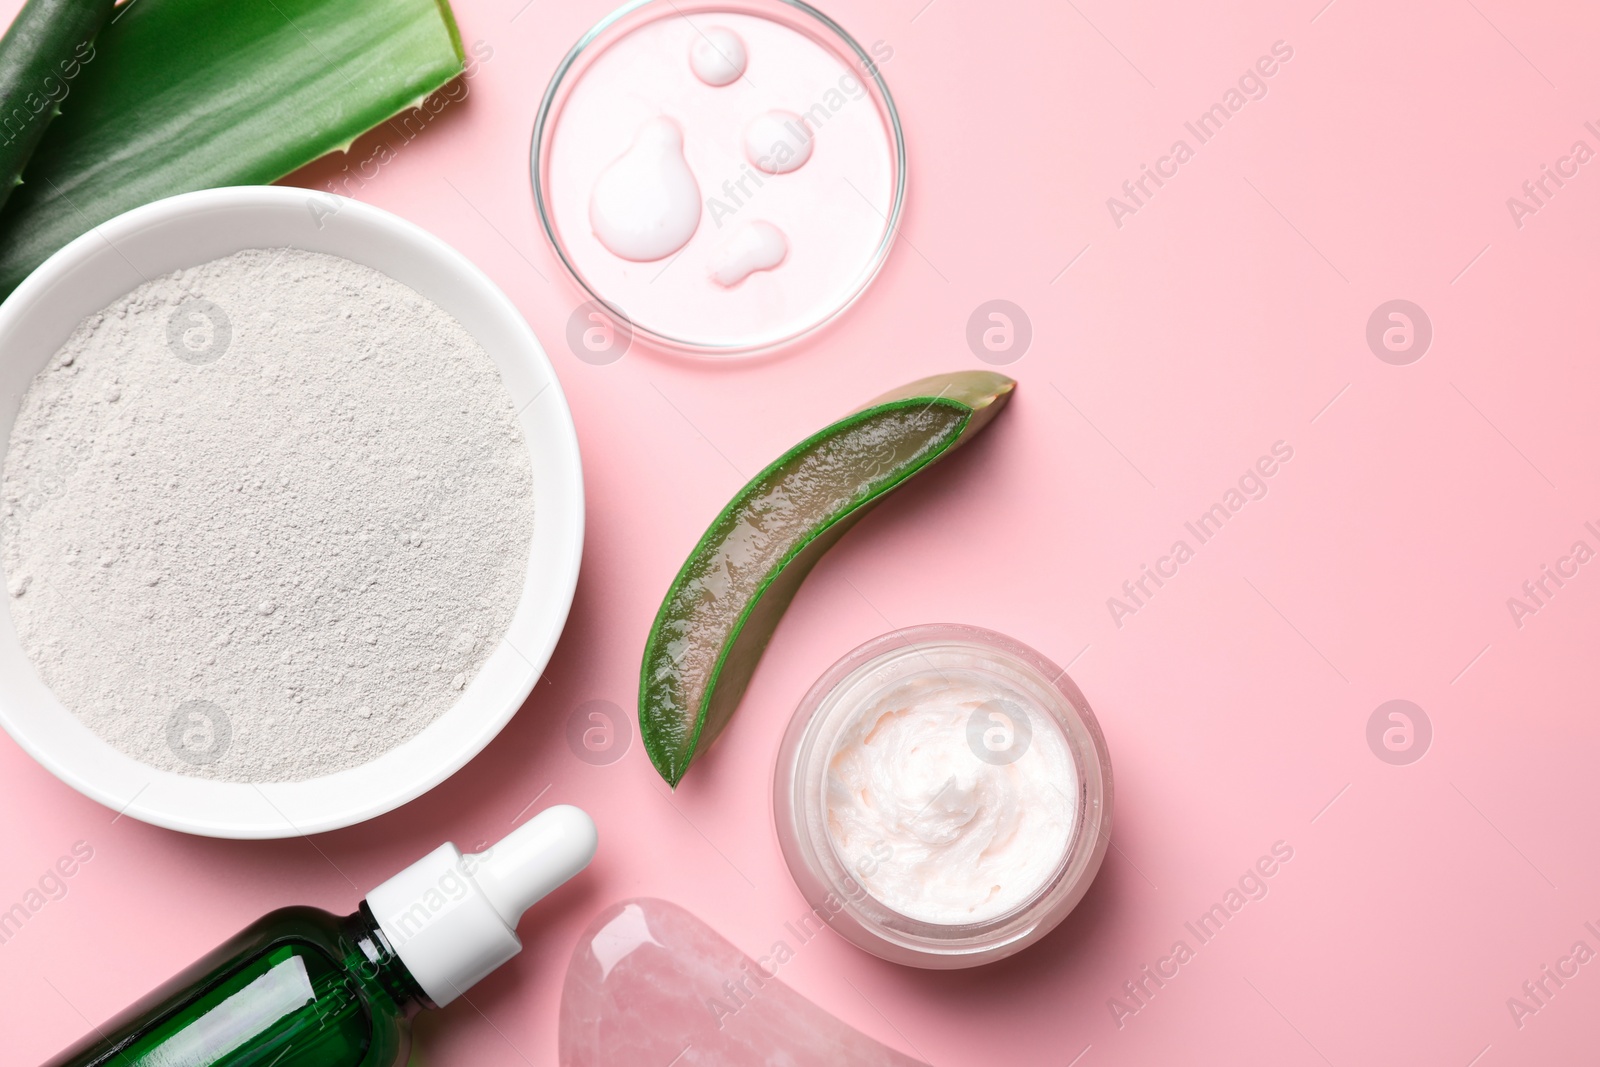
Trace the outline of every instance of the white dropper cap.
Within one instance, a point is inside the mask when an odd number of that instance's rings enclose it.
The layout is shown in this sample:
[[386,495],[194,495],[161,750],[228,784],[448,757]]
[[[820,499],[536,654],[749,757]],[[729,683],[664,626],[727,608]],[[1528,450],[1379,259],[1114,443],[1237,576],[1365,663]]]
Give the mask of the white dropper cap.
[[365,901],[389,943],[429,998],[440,1008],[517,954],[523,947],[514,930],[524,911],[587,866],[597,849],[597,830],[590,816],[574,806],[560,805],[545,810],[481,853],[463,855],[453,844],[445,844],[371,891]]

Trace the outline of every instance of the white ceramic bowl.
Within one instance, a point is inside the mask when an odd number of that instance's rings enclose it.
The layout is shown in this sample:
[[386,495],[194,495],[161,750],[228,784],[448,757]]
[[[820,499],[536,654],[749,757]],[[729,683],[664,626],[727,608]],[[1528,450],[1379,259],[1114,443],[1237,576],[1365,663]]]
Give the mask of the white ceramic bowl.
[[0,724],[36,760],[73,788],[123,814],[172,829],[216,837],[277,838],[326,831],[364,821],[415,798],[459,769],[493,739],[527,698],[557,642],[575,591],[583,538],[584,505],[580,458],[571,415],[552,367],[533,333],[508,298],[464,256],[418,227],[380,209],[329,194],[284,187],[236,187],[180,195],[127,212],[72,242],[33,272],[0,307],[0,462],[26,388],[80,321],[147,279],[249,248],[288,246],[336,255],[374,268],[414,289],[456,317],[491,356],[516,406],[532,465],[536,519],[524,589],[506,635],[452,708],[408,742],[357,768],[302,782],[253,785],[210,780],[158,770],[124,755],[89,730],[45,687],[25,655],[8,610],[0,610]]

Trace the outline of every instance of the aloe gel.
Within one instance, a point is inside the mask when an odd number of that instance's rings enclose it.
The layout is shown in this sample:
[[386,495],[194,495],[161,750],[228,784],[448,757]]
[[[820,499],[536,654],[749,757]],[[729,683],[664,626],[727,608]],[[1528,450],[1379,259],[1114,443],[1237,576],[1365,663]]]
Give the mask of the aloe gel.
[[468,856],[447,843],[375,889],[354,914],[341,917],[314,908],[288,907],[263,917],[49,1063],[45,1067],[396,1067],[409,1053],[409,1021],[421,1010],[442,1007],[521,950],[514,928],[523,911],[587,865],[596,847],[593,821],[576,807],[557,806],[540,813],[493,847]]

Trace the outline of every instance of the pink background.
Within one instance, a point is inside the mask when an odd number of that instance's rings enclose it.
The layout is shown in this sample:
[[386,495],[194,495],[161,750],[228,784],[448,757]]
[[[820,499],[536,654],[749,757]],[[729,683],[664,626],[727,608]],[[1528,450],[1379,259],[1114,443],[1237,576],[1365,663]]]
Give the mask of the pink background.
[[[720,367],[634,350],[610,366],[584,364],[564,346],[565,325],[578,300],[535,226],[526,160],[539,93],[561,55],[610,0],[460,0],[464,38],[493,47],[468,95],[357,192],[453,242],[505,287],[549,347],[580,427],[591,508],[584,572],[567,634],[529,706],[481,757],[430,795],[373,823],[309,840],[228,844],[114,819],[0,741],[0,907],[8,907],[79,840],[95,855],[0,953],[6,1063],[39,1061],[262,912],[296,901],[347,912],[367,889],[440,841],[497,838],[530,803],[573,802],[594,812],[604,837],[596,865],[525,922],[526,954],[418,1031],[425,1064],[554,1064],[561,975],[578,931],[604,903],[648,893],[689,906],[747,951],[763,952],[806,907],[782,864],[769,817],[769,769],[790,708],[837,656],[892,626],[952,620],[1002,629],[1067,665],[1102,719],[1117,773],[1116,848],[1080,909],[1055,934],[1013,961],[976,972],[933,975],[884,964],[828,935],[805,946],[781,977],[853,1026],[940,1067],[999,1064],[1314,1063],[1565,1064],[1592,1055],[1600,963],[1590,963],[1519,1029],[1505,1002],[1600,923],[1593,640],[1600,631],[1600,564],[1589,564],[1519,629],[1505,602],[1600,520],[1592,342],[1600,163],[1591,163],[1518,229],[1505,202],[1600,120],[1600,15],[1589,5],[1486,0],[1161,4],[869,0],[830,9],[859,39],[895,48],[884,69],[908,128],[912,190],[902,240],[868,298],[825,334],[777,359]],[[597,698],[631,709],[638,659],[658,598],[701,529],[745,477],[811,429],[903,379],[980,364],[964,341],[971,311],[997,297],[1024,307],[1034,330],[1012,409],[978,444],[877,511],[818,567],[780,628],[733,727],[672,797],[637,746],[609,767],[580,763],[564,740],[572,710]],[[1105,603],[1279,439],[1295,458],[1134,616],[1117,628]],[[1295,50],[1268,86],[1119,229],[1105,203],[1279,39]],[[1120,1030],[1106,1004],[1279,839],[1295,858]],[[1372,310],[1395,297],[1421,304],[1435,327],[1431,350],[1409,367],[1380,362],[1363,337]],[[1417,702],[1434,724],[1432,749],[1409,767],[1379,761],[1364,736],[1373,709],[1397,697]],[[297,178],[319,188],[340,169],[325,161]]]

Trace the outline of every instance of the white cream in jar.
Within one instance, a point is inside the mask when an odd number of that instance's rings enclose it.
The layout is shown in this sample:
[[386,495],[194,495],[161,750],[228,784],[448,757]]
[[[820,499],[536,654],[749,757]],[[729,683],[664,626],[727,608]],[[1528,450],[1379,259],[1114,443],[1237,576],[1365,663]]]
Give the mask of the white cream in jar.
[[791,874],[818,917],[851,943],[896,963],[939,969],[968,967],[1007,957],[1041,938],[1070,912],[1088,889],[1109,845],[1112,809],[1111,767],[1102,732],[1083,695],[1059,667],[1015,639],[976,627],[940,624],[897,630],[858,647],[825,672],[801,703],[781,745],[772,793],[777,834]]
[[825,794],[828,836],[838,856],[862,887],[883,905],[907,917],[934,924],[978,924],[1014,910],[1039,892],[1063,865],[1076,819],[1077,776],[1060,731],[1046,727],[1016,691],[997,692],[992,680],[947,670],[919,676],[878,695],[841,728],[828,764]]

